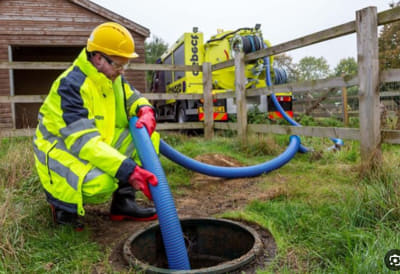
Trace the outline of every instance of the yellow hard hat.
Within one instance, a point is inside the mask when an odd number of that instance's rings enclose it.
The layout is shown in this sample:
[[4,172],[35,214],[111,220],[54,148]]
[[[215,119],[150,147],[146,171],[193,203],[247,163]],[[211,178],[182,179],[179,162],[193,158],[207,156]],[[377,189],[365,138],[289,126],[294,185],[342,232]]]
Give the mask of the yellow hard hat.
[[135,51],[135,47],[134,40],[129,31],[124,27],[117,23],[112,22],[108,22],[98,25],[92,32],[87,42],[87,49],[89,52],[98,51],[103,53],[107,55],[119,56],[127,58],[135,58],[139,56]]

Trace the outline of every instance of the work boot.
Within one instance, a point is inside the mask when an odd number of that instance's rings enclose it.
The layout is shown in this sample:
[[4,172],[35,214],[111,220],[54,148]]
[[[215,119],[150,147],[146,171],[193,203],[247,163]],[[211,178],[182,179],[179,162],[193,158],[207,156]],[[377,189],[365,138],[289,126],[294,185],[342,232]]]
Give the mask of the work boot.
[[110,219],[114,221],[121,221],[125,219],[139,221],[148,221],[157,219],[156,209],[152,207],[147,208],[143,208],[137,205],[135,201],[135,191],[131,185],[122,185],[114,192],[113,199],[111,204],[110,215]]
[[64,225],[69,225],[73,227],[76,231],[82,231],[84,228],[84,224],[79,221],[78,219],[78,215],[75,213],[71,213],[61,209],[57,208],[52,205],[50,205],[52,212],[53,220],[55,224]]

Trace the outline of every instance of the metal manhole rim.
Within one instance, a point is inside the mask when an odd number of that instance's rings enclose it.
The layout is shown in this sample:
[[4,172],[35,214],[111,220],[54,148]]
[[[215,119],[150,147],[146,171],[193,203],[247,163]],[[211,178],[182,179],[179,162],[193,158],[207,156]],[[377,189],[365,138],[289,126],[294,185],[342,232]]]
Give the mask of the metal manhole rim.
[[[159,223],[152,224],[132,234],[125,242],[123,246],[123,256],[125,260],[130,266],[137,267],[144,272],[155,273],[174,273],[179,274],[212,273],[224,273],[233,270],[250,262],[263,250],[263,244],[257,232],[252,228],[242,223],[230,219],[205,217],[193,218],[187,217],[185,218],[180,218],[179,221],[215,221],[233,224],[242,228],[250,233],[254,239],[254,243],[252,248],[247,253],[236,259],[209,267],[190,270],[171,270],[150,265],[138,259],[132,254],[130,246],[133,240],[150,229],[159,226]],[[240,266],[236,266],[238,262]],[[235,264],[231,263],[235,261]]]

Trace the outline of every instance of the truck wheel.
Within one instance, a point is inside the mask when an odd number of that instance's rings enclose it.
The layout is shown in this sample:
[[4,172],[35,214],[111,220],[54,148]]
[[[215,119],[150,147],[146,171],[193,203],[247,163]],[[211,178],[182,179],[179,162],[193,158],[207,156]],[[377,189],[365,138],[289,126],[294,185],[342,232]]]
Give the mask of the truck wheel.
[[183,107],[179,107],[178,109],[177,116],[177,122],[179,123],[183,123],[187,121],[187,117],[185,113],[185,111]]
[[[186,116],[185,110],[183,106],[179,106],[177,112],[177,116],[176,118],[178,123],[181,124],[182,124],[188,121],[187,114]],[[181,134],[186,134],[184,135],[190,134],[190,130],[184,129],[180,129],[179,132]]]

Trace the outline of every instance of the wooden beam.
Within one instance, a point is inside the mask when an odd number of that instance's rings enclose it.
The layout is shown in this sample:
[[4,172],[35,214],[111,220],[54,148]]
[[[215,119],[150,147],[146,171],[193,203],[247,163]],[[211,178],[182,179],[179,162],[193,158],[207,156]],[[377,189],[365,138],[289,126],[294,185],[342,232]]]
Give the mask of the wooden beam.
[[69,67],[73,63],[69,62],[24,62],[20,61],[16,62],[15,61],[13,62],[0,62],[0,69],[10,69],[31,70],[46,70],[50,69],[59,70],[63,70]]
[[[200,129],[204,128],[204,124],[201,122],[189,122],[187,123],[157,123],[157,127],[156,127],[158,131],[167,130],[191,129]],[[32,128],[28,129],[1,129],[0,132],[0,137],[3,138],[13,137],[26,136],[33,136],[34,133],[36,129]]]
[[382,137],[383,143],[396,144],[400,144],[400,130],[382,130]]
[[[142,93],[143,96],[148,99],[153,100],[167,100],[171,99],[182,100],[198,100],[203,98],[203,94],[170,94],[148,93]],[[44,95],[27,95],[5,96],[0,96],[0,103],[39,103],[43,102],[47,95],[43,94]]]
[[235,51],[235,82],[236,104],[236,112],[238,124],[238,137],[240,141],[243,145],[247,143],[247,103],[245,91],[246,91],[245,85],[246,81],[245,72],[244,52]]
[[[332,112],[328,109],[330,107],[327,107],[323,104],[320,102],[315,106],[325,110],[328,114],[327,118],[332,116]],[[310,94],[312,93],[308,93],[305,95],[311,99],[308,103],[309,107],[307,108],[313,108],[311,107],[316,104],[314,103],[319,100],[317,99],[316,99]],[[305,109],[304,112],[307,115],[311,115],[312,112],[306,111],[309,109]],[[305,105],[304,107],[306,107]]]
[[336,26],[308,35],[274,46],[253,52],[246,55],[245,60],[246,62],[264,57],[278,54],[303,47],[311,45],[331,39],[339,37],[356,32],[355,31],[355,21],[350,22],[346,23]]
[[[180,94],[171,93],[167,94],[155,93],[141,93],[144,97],[150,100],[168,100],[172,99],[179,100],[198,100],[203,98],[203,94],[186,94],[178,93]],[[5,96],[0,96],[0,103],[40,103],[44,101],[46,94],[40,95],[27,95]],[[250,89],[246,90],[246,97],[258,96],[263,95],[270,95],[273,91],[277,92],[284,91],[288,92],[287,88],[280,87],[284,85],[276,85],[279,87],[271,90],[270,88],[264,88]],[[217,99],[235,98],[236,94],[232,91],[221,93],[217,93],[212,96]],[[400,96],[400,91],[387,91],[379,93],[380,98],[392,97],[396,96]],[[294,87],[297,85],[291,85],[295,88],[294,94],[301,94],[306,92],[312,88],[308,89],[307,90],[306,86],[302,86]],[[311,101],[309,100],[301,99],[297,99],[294,103],[299,104]],[[342,100],[342,98],[338,96],[333,96],[328,99]],[[358,98],[358,96],[348,96],[348,99]],[[321,87],[325,86],[330,88],[330,85],[323,84]],[[323,92],[323,89],[319,90],[313,90],[313,92],[319,91]],[[310,102],[314,102],[318,99],[315,99]],[[26,93],[32,93],[27,91]]]
[[18,95],[14,96],[0,96],[0,103],[42,103],[46,97],[48,95]]
[[238,123],[228,122],[224,123],[215,123],[215,124],[214,128],[217,129],[228,130],[237,131],[238,127]]
[[379,13],[378,16],[378,25],[382,25],[394,22],[400,20],[400,7],[395,7]]
[[[63,70],[67,68],[73,64],[70,62],[23,62],[19,61],[17,62],[0,62],[0,69],[9,69],[32,70],[46,70],[50,69],[59,70]],[[201,67],[198,65],[189,66],[183,65],[154,64],[131,63],[128,66],[127,70],[160,71],[201,71]]]
[[380,145],[381,141],[380,128],[380,116],[379,83],[378,37],[377,28],[377,12],[376,7],[369,7],[356,12],[357,45],[358,59],[359,91],[359,108],[361,159],[363,167],[367,170],[379,166],[381,162],[381,150]]
[[[360,130],[356,128],[342,128],[320,127],[297,127],[293,126],[273,125],[253,124],[249,124],[248,127],[250,132],[259,133],[268,133],[277,134],[294,135],[314,137],[321,137],[328,138],[332,137],[339,138],[347,140],[360,140]],[[383,143],[396,144],[400,144],[400,130],[382,130]],[[229,130],[237,130],[237,123],[216,123],[215,126],[216,129]]]
[[[276,125],[254,124],[249,124],[248,127],[249,131],[257,133],[266,133],[294,135],[306,136],[317,137],[332,137],[345,139],[352,140],[359,140],[360,132],[359,134],[359,129],[353,128],[347,128],[325,127],[300,127],[292,126]],[[216,123],[215,126],[216,129],[231,130],[235,130],[239,127],[237,123]]]
[[[318,43],[350,34],[356,31],[356,21],[352,21],[336,26],[308,35],[283,43],[267,48],[263,49],[250,53],[245,56],[245,62],[258,59],[267,56],[275,55],[286,52],[292,50],[304,47]],[[400,7],[390,9],[383,12],[379,13],[378,18],[378,24],[381,25],[390,23],[396,21],[400,20]],[[213,71],[233,66],[235,61],[230,60],[216,64],[212,66]]]
[[[381,100],[386,98],[389,97],[396,97],[400,96],[400,91],[383,91],[385,92],[380,92],[379,95],[381,99]],[[306,99],[297,99],[296,98],[295,103],[298,104],[309,102],[311,100]],[[332,96],[327,99],[331,99],[330,100],[342,101],[342,96]],[[358,101],[358,95],[354,95],[350,96],[347,96],[347,99],[357,99]],[[316,99],[312,99],[311,102],[317,101],[316,100]],[[342,89],[344,88],[348,89],[346,87],[342,87]]]
[[9,138],[16,137],[33,136],[36,129],[31,128],[29,129],[1,129],[0,132],[0,138]]
[[214,130],[213,107],[212,84],[212,78],[211,63],[206,62],[204,63],[203,64],[203,86],[204,104],[203,102],[204,110],[204,136],[206,140],[210,140],[213,138]]
[[[157,129],[158,131],[169,130],[190,129],[200,129],[204,128],[204,126],[202,122],[191,122],[187,123],[157,123]],[[29,129],[1,129],[0,132],[0,138],[20,137],[21,136],[33,136],[34,133],[36,129],[31,128]]]
[[347,127],[349,123],[349,119],[348,110],[347,106],[348,106],[347,89],[347,87],[342,87],[342,93],[341,91],[342,99],[342,104],[343,120],[344,126]]
[[230,59],[230,60],[223,62],[212,65],[212,71],[216,71],[224,68],[231,67],[235,65],[234,59]]
[[[320,106],[322,106],[323,108],[322,101],[323,101],[328,98],[330,94],[334,91],[336,90],[334,89],[330,89],[324,93],[321,97],[319,97],[314,101],[310,107],[305,110],[305,114],[308,115],[315,109]],[[310,96],[312,97],[311,94]]]
[[[313,112],[310,116],[317,118],[336,117],[334,118],[340,119],[342,118],[341,113],[323,112]],[[348,113],[349,117],[357,117],[359,116],[359,112],[357,111],[351,111],[349,112]],[[299,115],[306,114],[303,111],[297,111],[295,114],[296,117],[301,116]]]
[[130,70],[135,70],[156,71],[201,71],[202,67],[198,65],[193,65],[189,66],[185,65],[179,65],[159,64],[150,64],[134,63],[130,63],[127,69]]
[[[337,128],[315,127],[298,127],[274,125],[262,125],[248,124],[250,132],[263,133],[284,134],[306,136],[330,137],[335,136],[339,138],[350,140],[359,140],[359,130],[352,128]],[[190,123],[157,123],[157,131],[169,130],[188,129],[199,129],[203,128],[203,123],[199,122],[194,122]],[[0,138],[8,138],[26,136],[26,137],[33,136],[35,129],[4,129],[0,130]],[[382,138],[384,143],[395,144],[400,144],[400,130],[382,130]],[[237,123],[215,123],[215,129],[230,130],[237,131]]]
[[358,85],[358,76],[353,76],[351,77],[337,77],[315,80],[299,82],[278,85],[274,85],[270,87],[253,89],[248,89],[246,92],[247,96],[251,96],[268,95],[272,93],[287,92],[291,92],[295,94],[299,94],[323,90],[329,88],[340,88],[346,86],[351,86]]
[[[15,96],[15,88],[14,75],[14,71],[10,69],[8,70],[9,78],[9,92],[2,94],[8,94],[11,96]],[[11,111],[11,116],[12,128],[15,129],[16,129],[16,107],[15,103],[11,103],[10,105]],[[7,46],[8,52],[8,60],[10,63],[13,59],[13,57],[12,46],[10,45]]]
[[204,128],[204,124],[201,122],[187,122],[183,123],[157,123],[157,127],[155,128],[159,131],[164,130],[168,130],[187,129],[200,129]]
[[314,137],[341,138],[351,140],[358,140],[360,134],[358,129],[348,128],[341,128],[329,127],[331,128],[323,127],[303,127],[287,126],[269,125],[266,127],[263,125],[249,125],[249,130],[256,132],[265,133],[285,134],[290,135],[312,136]]
[[216,93],[213,95],[215,99],[220,99],[235,98],[236,95],[234,91],[228,91],[226,92],[220,93]]
[[143,96],[148,99],[153,100],[168,100],[172,99],[181,100],[198,100],[203,98],[203,94],[194,94],[172,93],[164,93],[166,94],[158,93],[142,93]]
[[[350,86],[358,84],[358,77],[355,76],[351,77],[339,77],[322,79],[318,80],[299,82],[289,84],[275,85],[271,87],[250,89],[246,90],[246,97],[265,95],[269,95],[272,93],[283,92],[287,92],[289,91],[295,94],[299,94],[314,91],[319,91],[328,88]],[[195,100],[203,98],[202,94],[180,94],[171,93],[167,94],[155,93],[142,93],[143,96],[151,100],[167,100],[171,99],[184,100],[189,100],[193,99]],[[214,97],[218,99],[231,98],[235,98],[235,92],[231,91],[226,91],[228,92],[214,94]],[[389,74],[381,74],[384,75],[393,75],[389,77],[397,77],[397,70],[390,70]],[[9,98],[4,96],[0,96],[0,100],[3,102],[10,102]],[[22,95],[11,100],[23,100],[24,95]]]
[[400,91],[383,91],[385,92],[380,92],[380,98],[393,97],[400,96]]
[[399,82],[400,80],[400,69],[390,69],[388,70],[382,71],[380,77],[380,81],[381,83],[392,82]]

